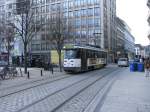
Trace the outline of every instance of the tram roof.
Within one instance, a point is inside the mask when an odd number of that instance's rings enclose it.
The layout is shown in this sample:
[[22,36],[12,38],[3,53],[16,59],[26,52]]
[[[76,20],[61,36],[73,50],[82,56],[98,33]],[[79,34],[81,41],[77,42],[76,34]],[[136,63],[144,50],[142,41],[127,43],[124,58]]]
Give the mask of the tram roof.
[[66,49],[85,49],[90,50],[101,51],[106,52],[106,50],[100,48],[88,46],[84,46],[74,45],[73,46],[65,48]]

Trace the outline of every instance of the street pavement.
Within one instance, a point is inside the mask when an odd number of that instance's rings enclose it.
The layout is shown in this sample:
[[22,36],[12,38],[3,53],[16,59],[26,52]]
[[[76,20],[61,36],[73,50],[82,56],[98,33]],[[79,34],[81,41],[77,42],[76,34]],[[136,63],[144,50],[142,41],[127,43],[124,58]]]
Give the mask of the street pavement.
[[145,77],[145,76],[144,72],[130,72],[129,69],[127,69],[121,73],[113,85],[106,98],[103,104],[104,105],[95,111],[97,112],[150,112],[150,77]]
[[145,77],[143,72],[130,72],[128,68],[123,67],[119,69],[116,64],[112,64],[101,70],[97,70],[79,74],[75,74],[69,75],[64,72],[60,73],[56,72],[52,75],[50,71],[43,71],[44,76],[40,76],[40,69],[36,68],[30,68],[31,78],[27,80],[26,76],[22,77],[19,77],[1,82],[0,89],[0,112],[150,112],[150,77]]
[[[27,74],[24,73],[24,68],[17,67],[18,74],[17,77],[11,78],[6,78],[6,80],[0,80],[0,89],[3,89],[4,88],[13,86],[21,84],[35,81],[40,80],[42,80],[55,77],[57,76],[61,76],[66,73],[63,72],[59,72],[59,70],[57,69],[55,69],[53,75],[51,71],[46,71],[42,68],[28,68],[28,70],[30,77],[28,80],[27,75]],[[41,69],[43,74],[41,77]],[[20,71],[21,68],[21,73]],[[22,71],[22,76],[21,74]]]

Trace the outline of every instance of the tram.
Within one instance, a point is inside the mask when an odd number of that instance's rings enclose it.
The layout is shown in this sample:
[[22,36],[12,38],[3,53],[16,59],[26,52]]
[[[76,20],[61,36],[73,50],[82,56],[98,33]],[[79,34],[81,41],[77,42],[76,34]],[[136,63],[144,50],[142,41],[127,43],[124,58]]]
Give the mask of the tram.
[[88,46],[81,46],[75,45],[69,48],[64,48],[64,62],[63,67],[64,65],[64,71],[74,73],[87,71],[97,69],[104,67],[107,63],[107,53],[106,51],[99,48]]

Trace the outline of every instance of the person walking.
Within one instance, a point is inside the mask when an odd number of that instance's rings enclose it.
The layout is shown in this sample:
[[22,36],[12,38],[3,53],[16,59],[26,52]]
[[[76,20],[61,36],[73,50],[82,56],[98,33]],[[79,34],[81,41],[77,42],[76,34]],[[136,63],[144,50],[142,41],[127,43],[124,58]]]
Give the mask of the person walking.
[[148,58],[147,58],[144,63],[145,72],[145,76],[148,77],[150,72],[150,59]]

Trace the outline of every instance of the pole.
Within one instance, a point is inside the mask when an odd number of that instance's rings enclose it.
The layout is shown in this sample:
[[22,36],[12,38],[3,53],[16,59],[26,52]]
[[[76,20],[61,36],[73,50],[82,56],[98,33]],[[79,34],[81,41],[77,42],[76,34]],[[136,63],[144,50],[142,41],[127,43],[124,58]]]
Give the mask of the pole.
[[43,71],[41,69],[41,76],[43,76]]
[[27,77],[29,79],[30,79],[30,75],[28,70]]

